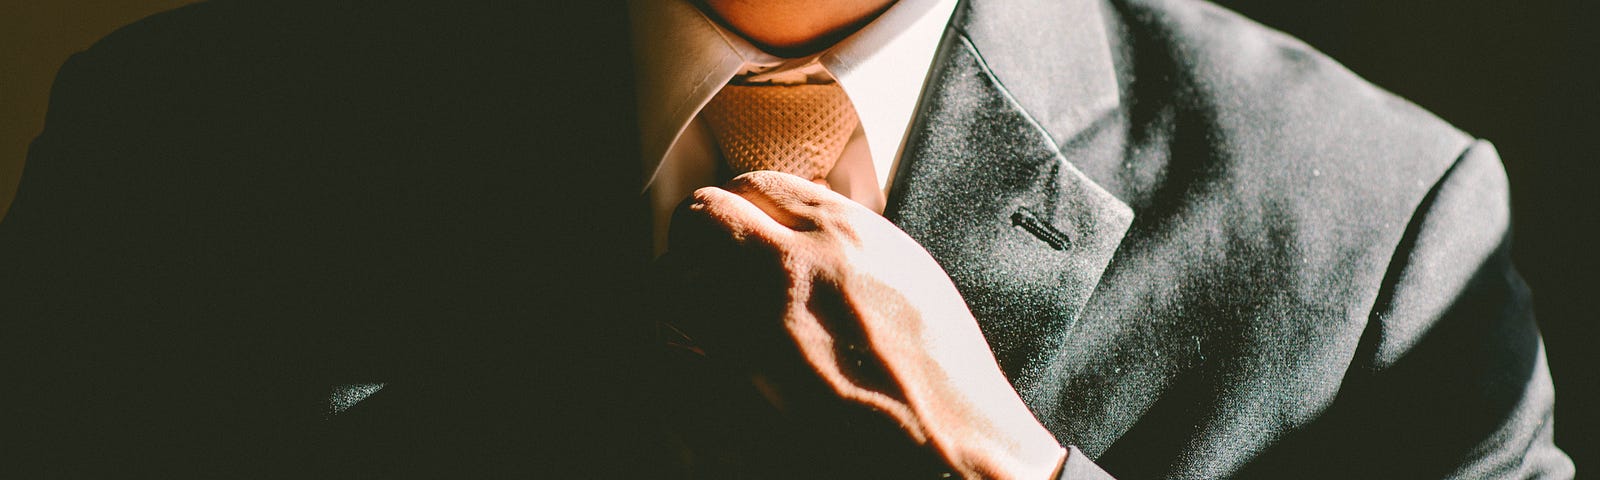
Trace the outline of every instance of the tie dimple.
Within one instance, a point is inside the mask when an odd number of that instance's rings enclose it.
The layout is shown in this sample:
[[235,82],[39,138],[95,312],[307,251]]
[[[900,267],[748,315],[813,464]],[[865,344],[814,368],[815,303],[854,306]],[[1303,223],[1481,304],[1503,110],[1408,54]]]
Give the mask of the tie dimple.
[[825,178],[843,151],[859,121],[853,108],[843,89],[837,83],[794,85],[728,85],[705,106],[704,116],[734,174],[760,170],[771,170],[789,173],[814,181]]

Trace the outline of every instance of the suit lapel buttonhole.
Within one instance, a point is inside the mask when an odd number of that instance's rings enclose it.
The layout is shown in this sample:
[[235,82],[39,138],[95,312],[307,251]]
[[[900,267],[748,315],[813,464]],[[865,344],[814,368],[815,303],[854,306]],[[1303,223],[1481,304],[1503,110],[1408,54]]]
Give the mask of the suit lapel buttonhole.
[[1025,207],[1021,207],[1011,215],[1012,225],[1023,229],[1046,243],[1055,250],[1064,251],[1072,247],[1072,239],[1067,234],[1041,218],[1031,210]]

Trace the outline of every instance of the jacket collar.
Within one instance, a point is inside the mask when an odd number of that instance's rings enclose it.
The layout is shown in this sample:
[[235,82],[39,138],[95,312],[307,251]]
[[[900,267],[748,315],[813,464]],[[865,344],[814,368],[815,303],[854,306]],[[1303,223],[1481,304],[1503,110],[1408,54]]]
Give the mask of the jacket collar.
[[989,73],[1028,116],[1058,143],[1063,143],[1120,106],[1120,91],[1101,2],[1097,0],[969,0],[960,6],[951,25],[968,39]]

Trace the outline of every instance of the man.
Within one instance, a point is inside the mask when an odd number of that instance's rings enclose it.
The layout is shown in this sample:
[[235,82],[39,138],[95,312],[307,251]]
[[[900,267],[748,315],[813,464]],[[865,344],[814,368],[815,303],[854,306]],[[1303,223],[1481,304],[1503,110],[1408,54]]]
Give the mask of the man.
[[[378,476],[553,472],[600,476],[681,472],[769,477],[852,470],[1005,477],[1570,476],[1571,465],[1550,442],[1550,386],[1524,288],[1507,261],[1505,184],[1492,148],[1361,81],[1306,47],[1206,4],[1177,1],[972,2],[883,5],[773,2],[634,3],[632,25],[615,8],[492,4],[390,5],[207,3],[152,18],[114,35],[62,68],[45,133],[35,142],[18,199],[0,231],[13,365],[28,397],[8,408],[26,434],[24,468],[64,476],[109,470],[232,477],[285,468]],[[798,88],[833,84],[843,90],[859,122],[835,140],[837,163],[803,177],[743,166],[726,138],[751,108],[715,99],[730,87]],[[744,55],[726,73],[670,69],[706,91],[652,93],[651,60],[694,37],[671,25],[711,30]],[[927,52],[909,85],[874,70],[874,51]],[[682,400],[734,405],[729,431]],[[701,427],[751,441],[731,450],[704,447]],[[654,129],[654,100],[695,97]],[[645,206],[639,200],[637,158],[647,161]],[[767,29],[809,24],[810,35]],[[661,363],[657,351],[688,350]]]

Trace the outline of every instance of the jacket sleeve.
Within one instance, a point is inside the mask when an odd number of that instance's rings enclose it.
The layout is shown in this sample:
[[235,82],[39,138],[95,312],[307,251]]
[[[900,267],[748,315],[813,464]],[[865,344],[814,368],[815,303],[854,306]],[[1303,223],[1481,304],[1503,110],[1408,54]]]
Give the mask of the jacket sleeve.
[[1370,318],[1357,358],[1366,365],[1345,383],[1357,393],[1370,393],[1375,401],[1371,413],[1381,421],[1371,424],[1372,445],[1383,447],[1369,452],[1375,474],[1412,473],[1460,478],[1563,478],[1572,476],[1572,463],[1552,442],[1553,390],[1527,287],[1511,263],[1509,191],[1502,165],[1493,146],[1481,140],[1467,149],[1422,202],[1391,262],[1390,272]]
[[1394,253],[1336,399],[1313,423],[1282,435],[1267,454],[1257,458],[1237,476],[1245,478],[1571,478],[1574,472],[1572,462],[1553,443],[1553,388],[1528,289],[1511,263],[1509,189],[1498,155],[1490,144],[1480,141],[1469,146],[1441,176],[1417,206]]
[[1468,149],[1437,184],[1414,218],[1405,242],[1392,261],[1390,283],[1372,313],[1367,347],[1371,382],[1395,382],[1392,417],[1396,426],[1406,427],[1396,439],[1424,447],[1422,460],[1438,459],[1441,472],[1457,478],[1571,478],[1573,464],[1552,442],[1554,391],[1532,308],[1529,290],[1511,263],[1509,187],[1494,146],[1480,140]]
[[1573,463],[1553,443],[1553,388],[1528,289],[1511,263],[1509,189],[1498,155],[1490,144],[1480,141],[1468,147],[1443,174],[1417,207],[1393,256],[1337,399],[1316,423],[1283,439],[1277,447],[1301,453],[1284,457],[1303,460],[1278,462],[1263,458],[1246,476],[1298,473],[1339,478],[1571,478]]

